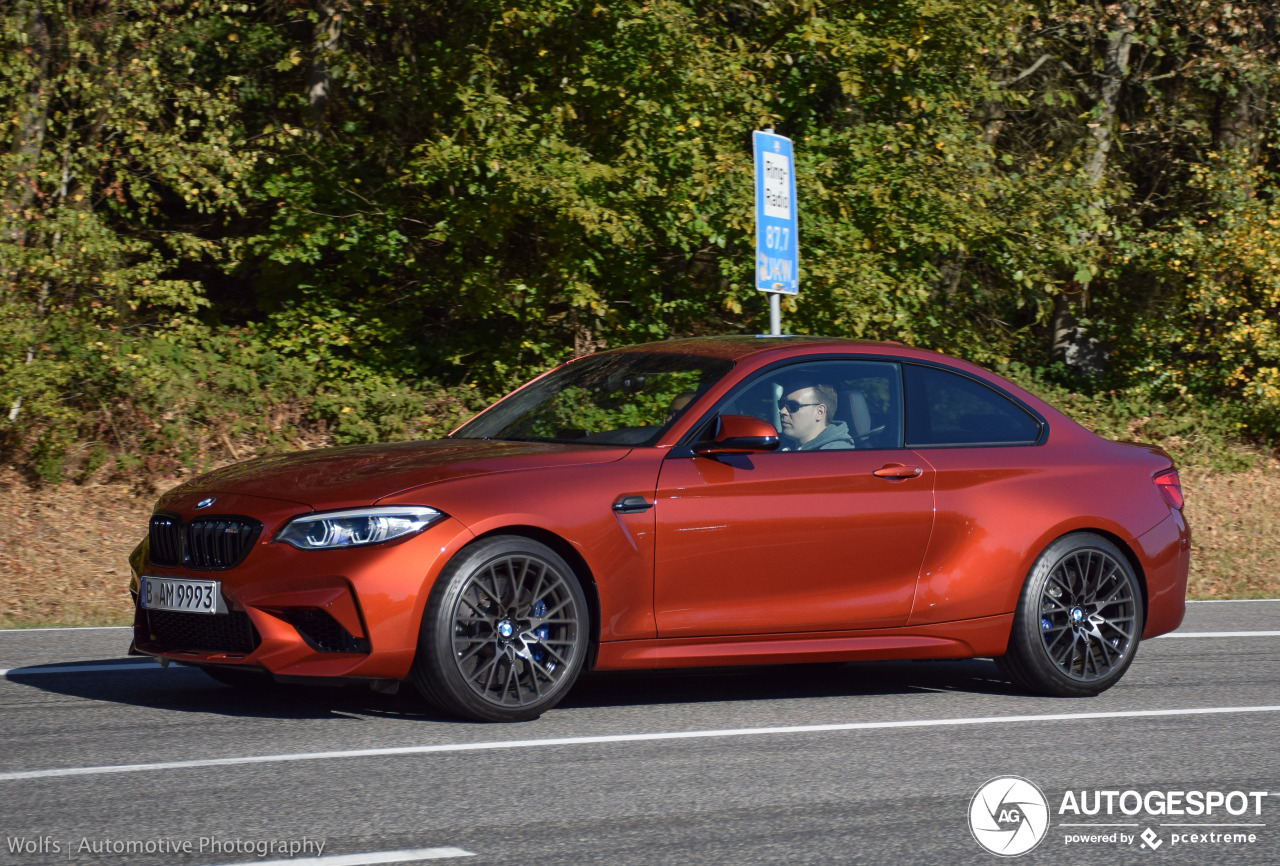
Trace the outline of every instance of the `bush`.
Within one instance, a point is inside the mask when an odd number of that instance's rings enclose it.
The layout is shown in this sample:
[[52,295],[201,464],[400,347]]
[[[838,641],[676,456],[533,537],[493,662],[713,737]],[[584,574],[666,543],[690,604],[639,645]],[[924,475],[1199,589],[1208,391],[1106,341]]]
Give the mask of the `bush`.
[[1160,445],[1170,452],[1180,467],[1194,467],[1225,472],[1244,471],[1254,466],[1257,452],[1243,444],[1247,421],[1245,408],[1229,402],[1211,406],[1193,394],[1180,394],[1165,400],[1153,397],[1147,388],[1139,386],[1122,390],[1094,389],[1082,379],[1066,385],[1062,369],[1033,368],[1010,363],[1000,368],[1001,374],[1042,398],[1078,422],[1104,437],[1120,441],[1138,441]]
[[195,325],[106,347],[76,370],[62,371],[68,389],[56,415],[47,412],[24,425],[8,425],[0,439],[0,456],[48,483],[98,474],[117,477],[168,475],[268,453],[299,448],[442,436],[486,402],[474,387],[460,386],[452,391],[430,381],[406,382],[347,366],[337,371],[274,351],[251,329],[210,331]]

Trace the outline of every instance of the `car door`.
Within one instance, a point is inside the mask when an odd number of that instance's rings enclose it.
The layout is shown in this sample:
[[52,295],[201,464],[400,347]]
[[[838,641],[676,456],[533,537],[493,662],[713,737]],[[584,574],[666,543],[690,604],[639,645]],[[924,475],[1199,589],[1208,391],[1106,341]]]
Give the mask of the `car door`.
[[719,636],[831,631],[904,625],[910,612],[920,566],[933,521],[933,470],[913,452],[901,447],[901,390],[899,367],[891,362],[825,361],[772,370],[747,382],[718,407],[718,414],[750,414],[778,425],[776,403],[797,375],[824,380],[843,396],[835,413],[854,435],[854,449],[781,451],[740,455],[667,457],[661,468],[656,497],[655,610],[659,637]]
[[982,617],[1010,610],[1026,571],[1027,546],[1059,517],[1051,495],[1054,486],[1071,478],[1073,467],[1050,465],[1039,445],[1045,438],[1046,422],[1027,407],[989,383],[943,365],[903,364],[905,391],[905,441],[934,469],[935,521],[909,625]]

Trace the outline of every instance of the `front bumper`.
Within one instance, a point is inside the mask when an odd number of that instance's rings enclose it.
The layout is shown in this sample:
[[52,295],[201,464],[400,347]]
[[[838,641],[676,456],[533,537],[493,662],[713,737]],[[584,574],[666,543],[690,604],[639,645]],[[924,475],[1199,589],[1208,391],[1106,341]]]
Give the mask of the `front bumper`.
[[[306,552],[270,540],[275,528],[269,525],[242,564],[220,572],[158,567],[148,562],[146,541],[132,557],[135,610],[133,652],[191,664],[241,666],[261,669],[281,677],[404,679],[412,666],[425,600],[442,566],[471,536],[459,523],[447,517],[413,537],[378,546]],[[147,610],[137,605],[139,574],[218,581],[229,612],[221,615]]]

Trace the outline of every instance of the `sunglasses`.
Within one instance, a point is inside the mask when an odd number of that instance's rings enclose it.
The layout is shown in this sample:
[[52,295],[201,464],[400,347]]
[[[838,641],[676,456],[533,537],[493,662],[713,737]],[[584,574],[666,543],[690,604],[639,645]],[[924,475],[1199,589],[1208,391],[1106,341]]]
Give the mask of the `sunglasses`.
[[820,403],[802,403],[793,399],[789,400],[785,399],[780,399],[777,403],[779,411],[785,411],[790,414],[794,414],[804,407],[811,406],[820,405]]

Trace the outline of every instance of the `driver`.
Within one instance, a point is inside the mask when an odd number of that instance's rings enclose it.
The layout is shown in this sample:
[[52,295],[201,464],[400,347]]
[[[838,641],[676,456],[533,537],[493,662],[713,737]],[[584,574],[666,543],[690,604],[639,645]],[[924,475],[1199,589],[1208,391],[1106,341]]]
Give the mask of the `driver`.
[[697,393],[692,390],[687,390],[682,392],[672,399],[666,410],[664,418],[664,423],[669,423],[675,419],[693,400]]
[[836,391],[830,386],[823,383],[795,387],[778,401],[782,435],[788,440],[782,451],[805,451],[851,449],[856,447],[846,424],[832,419],[837,406]]

